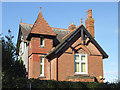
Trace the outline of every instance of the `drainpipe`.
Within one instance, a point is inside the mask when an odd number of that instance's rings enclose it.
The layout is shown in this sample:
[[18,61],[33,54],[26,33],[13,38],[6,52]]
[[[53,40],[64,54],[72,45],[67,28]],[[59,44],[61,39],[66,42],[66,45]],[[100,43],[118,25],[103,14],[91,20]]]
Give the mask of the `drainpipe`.
[[50,74],[49,72],[50,81],[51,79],[51,61],[49,59],[50,64],[49,66],[49,70]]
[[58,82],[58,56],[56,59],[56,79]]

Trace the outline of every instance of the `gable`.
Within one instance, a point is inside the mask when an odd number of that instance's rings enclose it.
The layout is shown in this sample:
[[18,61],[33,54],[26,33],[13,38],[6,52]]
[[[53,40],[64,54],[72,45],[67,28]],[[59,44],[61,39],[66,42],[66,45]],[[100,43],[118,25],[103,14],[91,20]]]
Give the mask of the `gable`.
[[93,45],[98,49],[101,54],[102,54],[103,58],[107,58],[108,56],[105,52],[96,41],[91,35],[85,28],[83,25],[80,25],[80,26],[76,28],[76,29],[63,39],[59,45],[52,51],[47,55],[46,54],[46,58],[50,59],[51,60],[56,57],[60,57],[70,46],[71,48],[71,45],[75,42],[81,37],[81,40],[84,41],[85,41],[85,38],[88,38]]
[[93,43],[89,42],[89,39],[86,39],[85,42],[86,44],[84,46],[82,39],[81,41],[81,37],[74,43],[73,44],[71,47],[75,49],[74,50],[75,52],[79,52],[79,50],[83,49],[85,51],[90,55],[101,55],[101,54],[98,49],[97,49]]
[[21,40],[21,36],[23,36],[24,43],[25,42],[27,42],[26,37],[27,39],[27,37],[30,32],[33,25],[31,24],[24,23],[20,23],[19,27],[19,31],[17,41],[17,49],[16,54],[18,54],[19,50],[19,48]]

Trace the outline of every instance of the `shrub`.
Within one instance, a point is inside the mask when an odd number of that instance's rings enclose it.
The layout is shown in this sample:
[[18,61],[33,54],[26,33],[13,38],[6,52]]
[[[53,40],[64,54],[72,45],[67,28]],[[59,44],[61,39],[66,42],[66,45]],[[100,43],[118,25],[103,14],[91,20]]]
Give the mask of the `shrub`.
[[99,88],[103,89],[101,88],[106,88],[110,90],[112,90],[114,88],[120,88],[120,82],[118,83],[109,83],[111,84],[107,83],[103,83],[89,82],[78,82],[62,81],[46,80],[31,79],[23,78],[15,78],[7,79],[9,78],[4,78],[3,80],[3,84],[2,88],[30,88],[30,82],[31,84],[31,88],[56,88],[54,89],[63,88],[79,88],[84,89],[84,88],[92,90],[95,89]]

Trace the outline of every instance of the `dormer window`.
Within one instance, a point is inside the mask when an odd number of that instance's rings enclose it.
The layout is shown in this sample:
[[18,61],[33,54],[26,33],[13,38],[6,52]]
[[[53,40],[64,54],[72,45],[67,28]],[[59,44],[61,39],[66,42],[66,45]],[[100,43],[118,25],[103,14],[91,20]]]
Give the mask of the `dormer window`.
[[40,47],[44,47],[44,38],[42,36],[40,39]]

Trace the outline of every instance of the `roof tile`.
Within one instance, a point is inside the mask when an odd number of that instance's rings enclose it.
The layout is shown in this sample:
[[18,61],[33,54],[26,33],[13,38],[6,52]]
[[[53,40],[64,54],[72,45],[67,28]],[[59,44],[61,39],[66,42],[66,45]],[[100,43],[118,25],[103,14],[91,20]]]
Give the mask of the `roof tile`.
[[43,17],[42,13],[40,12],[42,11],[40,11],[36,21],[35,22],[30,33],[41,34],[50,35],[55,36],[56,35],[53,31],[52,29]]

